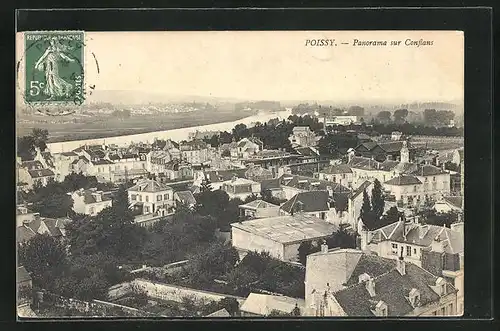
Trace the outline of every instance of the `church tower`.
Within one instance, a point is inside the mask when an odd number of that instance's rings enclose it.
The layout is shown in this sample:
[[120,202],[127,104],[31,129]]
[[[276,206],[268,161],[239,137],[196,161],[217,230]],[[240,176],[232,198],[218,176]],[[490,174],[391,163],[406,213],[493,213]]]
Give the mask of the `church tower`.
[[404,139],[402,147],[400,151],[400,162],[403,163],[409,163],[410,161],[409,150],[407,146],[407,141],[405,140]]

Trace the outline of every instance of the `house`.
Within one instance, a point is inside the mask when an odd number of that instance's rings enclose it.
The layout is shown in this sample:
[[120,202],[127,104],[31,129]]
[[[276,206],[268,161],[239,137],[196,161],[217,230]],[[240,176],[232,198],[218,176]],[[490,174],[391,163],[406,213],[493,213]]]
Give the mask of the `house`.
[[192,192],[190,191],[178,191],[174,193],[174,200],[176,204],[177,205],[181,204],[189,208],[193,208],[195,207],[197,203],[195,198]]
[[255,195],[260,195],[261,190],[261,186],[259,182],[257,182],[244,178],[239,178],[235,176],[229,180],[223,182],[221,188],[224,191],[228,194],[230,198],[239,198],[244,201],[248,196]]
[[187,179],[193,178],[193,170],[190,164],[181,161],[177,159],[174,159],[165,164],[163,174],[162,172],[160,176],[171,181]]
[[454,212],[463,213],[463,196],[443,196],[442,198],[435,202],[433,208],[439,213],[443,213]]
[[88,174],[88,170],[90,166],[90,161],[84,156],[79,156],[78,159],[73,160],[70,165],[70,170],[75,173],[81,173],[86,175]]
[[304,299],[293,298],[285,296],[270,295],[257,293],[251,293],[240,307],[241,317],[259,317],[268,316],[273,313],[280,313],[286,315],[293,315],[292,312],[298,308],[298,315],[294,316],[300,316],[304,308]]
[[322,245],[321,251],[307,256],[305,284],[305,316],[338,316],[371,317],[430,316],[457,316],[457,291],[454,286],[442,277],[438,277],[412,263],[407,262],[402,258],[394,260],[374,255],[367,254],[361,251],[352,249],[328,249],[327,245]]
[[402,134],[400,131],[393,131],[391,134],[391,140],[396,141],[397,141],[401,140]]
[[64,180],[64,178],[73,172],[72,163],[80,157],[74,152],[64,152],[62,153],[56,153],[53,155],[54,161],[54,172],[56,175],[55,179],[60,182]]
[[135,175],[135,174],[142,173],[142,174],[146,173],[147,159],[147,155],[132,153],[124,152],[126,153],[118,152],[119,153],[109,154],[108,158],[113,164],[111,172],[112,176],[117,177],[121,177],[116,175],[120,175],[126,173],[128,174],[129,172]]
[[374,252],[382,257],[392,259],[398,259],[401,255],[407,261],[425,269],[437,276],[441,276],[453,283],[458,292],[457,295],[458,305],[456,309],[459,313],[463,311],[463,276],[464,256],[463,223],[457,223],[453,229],[438,226],[417,224],[403,221],[399,221],[381,228],[374,231],[362,231],[361,236],[361,248],[364,250]]
[[65,227],[72,220],[68,218],[60,218],[56,219],[40,217],[39,213],[32,213],[30,217],[26,217],[21,219],[17,218],[18,223],[16,229],[16,240],[19,245],[23,245],[38,234],[47,234],[57,239],[62,240],[66,234]]
[[241,254],[249,251],[268,252],[273,257],[285,261],[298,261],[298,248],[302,242],[317,242],[330,236],[338,229],[338,226],[326,222],[316,217],[300,213],[288,216],[280,216],[265,218],[255,219],[231,224],[232,244]]
[[249,219],[258,218],[264,218],[278,216],[280,215],[280,206],[258,199],[250,202],[246,204],[243,204],[238,206],[240,210],[240,215],[245,218],[251,218]]
[[331,165],[324,168],[315,174],[315,178],[316,177],[322,180],[329,181],[334,183],[338,183],[346,187],[352,187],[353,181],[353,173],[350,166],[347,164],[339,164],[337,165]]
[[273,172],[268,169],[266,169],[261,166],[257,166],[250,164],[248,170],[245,172],[244,177],[251,180],[255,181],[259,181],[271,179],[273,178]]
[[348,188],[343,186],[340,184],[322,180],[315,178],[304,176],[293,175],[286,173],[279,177],[279,181],[281,189],[283,190],[285,199],[289,200],[298,193],[308,191],[327,190],[332,197],[334,193],[346,193],[351,191]]
[[422,183],[417,177],[409,175],[400,175],[387,181],[383,184],[385,189],[390,192],[390,194],[394,196],[397,202],[399,202],[403,206],[414,206],[424,201],[424,195]]
[[[236,147],[236,157],[239,158],[248,158],[251,156],[256,154],[263,149],[263,143],[259,139],[252,137],[248,137],[250,138],[244,138],[237,142]],[[231,156],[234,157],[234,146],[231,150]]]
[[328,191],[314,190],[316,191],[307,191],[298,193],[280,206],[280,215],[292,215],[296,213],[304,213],[308,215],[314,216],[328,222],[333,223],[340,224],[343,217],[343,212],[345,201],[341,200],[344,204],[340,207],[335,205],[335,201]]
[[228,143],[222,144],[219,148],[219,149],[221,156],[228,155],[232,158],[238,158],[238,143],[234,141],[230,143]]
[[73,212],[83,214],[94,216],[101,212],[104,209],[112,206],[112,199],[109,193],[105,193],[94,188],[90,189],[80,189],[70,194],[73,200]]
[[195,164],[203,164],[209,161],[209,149],[208,145],[204,142],[199,140],[192,140],[194,141],[184,142],[179,147],[181,154],[182,160],[188,163]]
[[[32,303],[33,299],[32,288],[32,278],[24,266],[18,266],[16,275],[17,295],[17,307],[27,306],[29,307]],[[19,317],[25,317],[24,315]]]
[[24,161],[18,169],[18,182],[23,183],[27,188],[31,189],[36,184],[44,186],[48,184],[51,180],[55,180],[55,173],[50,169],[45,167],[41,162],[37,160],[31,161]]
[[273,179],[262,180],[260,181],[261,185],[261,192],[268,192],[274,197],[281,200],[287,200],[284,192],[280,184],[280,180],[279,178],[275,178]]
[[357,155],[365,157],[372,158],[379,161],[388,160],[399,160],[401,157],[401,150],[403,147],[408,148],[410,155],[411,159],[413,159],[418,149],[414,146],[407,143],[404,139],[403,141],[397,141],[371,142],[364,142],[359,145],[354,149],[356,154]]
[[228,181],[235,177],[240,178],[245,178],[245,174],[247,171],[246,167],[242,169],[218,170],[212,170],[206,171],[202,170],[194,172],[194,177],[193,186],[200,187],[202,183],[207,180],[209,182],[212,189],[213,190],[221,189],[224,182]]
[[296,147],[295,150],[296,154],[300,156],[300,160],[299,158],[300,163],[311,163],[318,162],[320,159],[320,154],[317,148],[310,146],[306,147]]
[[225,317],[231,317],[230,313],[224,308],[221,309],[216,311],[210,314],[205,316],[206,317],[216,318]]
[[156,150],[148,153],[146,157],[146,170],[152,173],[157,175],[165,172],[166,165],[173,160],[179,159],[174,156],[170,151],[160,150]]
[[293,147],[302,146],[302,147],[315,146],[316,144],[316,135],[310,130],[309,126],[295,126],[292,130],[292,132],[290,136],[289,135],[289,140]]
[[357,123],[359,122],[359,118],[358,116],[350,115],[340,115],[336,116],[332,116],[321,118],[320,116],[319,121],[324,123],[325,127],[330,126],[339,125],[346,126]]
[[166,215],[172,211],[175,204],[174,199],[174,192],[172,188],[155,180],[148,179],[144,179],[137,182],[137,184],[129,188],[128,191],[129,202],[132,204],[129,206],[140,209],[143,215],[152,214]]
[[361,209],[363,202],[363,193],[366,189],[366,192],[371,200],[373,186],[373,182],[369,181],[365,181],[355,190],[348,194],[348,222],[355,230],[360,218]]

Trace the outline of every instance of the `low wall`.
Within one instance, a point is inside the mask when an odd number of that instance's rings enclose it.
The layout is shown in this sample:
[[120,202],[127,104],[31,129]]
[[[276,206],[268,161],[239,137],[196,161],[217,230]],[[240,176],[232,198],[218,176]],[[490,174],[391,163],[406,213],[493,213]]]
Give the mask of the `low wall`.
[[111,300],[115,300],[119,298],[127,295],[131,292],[138,290],[143,290],[149,298],[154,298],[181,303],[182,303],[184,298],[191,298],[201,300],[218,301],[226,297],[235,298],[240,305],[245,301],[245,298],[226,294],[194,289],[180,286],[157,282],[140,278],[138,278],[128,283],[124,283],[111,287],[108,292],[108,295]]

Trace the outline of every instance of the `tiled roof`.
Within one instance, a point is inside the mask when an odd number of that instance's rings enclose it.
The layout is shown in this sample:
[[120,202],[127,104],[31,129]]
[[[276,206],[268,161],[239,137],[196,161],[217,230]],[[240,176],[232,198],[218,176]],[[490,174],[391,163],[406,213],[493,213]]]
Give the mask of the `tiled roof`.
[[107,201],[112,200],[111,196],[108,194],[103,193],[105,192],[95,190],[95,189],[86,190],[80,189],[80,190],[73,192],[76,194],[84,198],[84,203],[86,204],[90,204],[98,202],[96,199],[95,195],[97,194],[101,197],[101,201]]
[[224,308],[221,309],[206,316],[204,317],[231,317],[231,316],[228,311]]
[[140,181],[137,184],[127,190],[131,191],[152,192],[157,192],[168,191],[172,190],[172,188],[157,181],[148,179],[144,179]]
[[303,190],[326,190],[330,188],[335,192],[349,192],[349,189],[337,183],[321,180],[305,176],[301,176],[285,174],[279,177],[280,184],[285,186],[292,187]]
[[232,223],[231,226],[253,234],[259,236],[267,238],[280,243],[290,243],[327,237],[337,230],[338,226],[326,222],[316,217],[301,213],[297,213],[292,216],[279,216],[252,220],[241,222]]
[[291,130],[295,133],[296,132],[307,132],[311,131],[309,127],[310,126],[296,126]]
[[309,146],[310,147],[299,147],[295,148],[296,153],[303,156],[315,156],[315,157],[320,155],[318,150],[314,148]]
[[358,196],[364,192],[364,190],[368,188],[372,183],[372,182],[366,180],[360,185],[359,185],[357,189],[353,191],[350,195],[350,199],[354,199]]
[[115,164],[112,161],[104,159],[99,159],[91,161],[92,164],[97,165],[106,165]]
[[463,200],[463,197],[461,196],[446,196],[442,198],[444,201],[457,208],[461,209],[463,208],[462,204]]
[[418,168],[417,164],[409,162],[399,162],[393,169],[393,170],[398,172],[401,174],[413,174],[417,175],[415,173],[418,169]]
[[301,211],[308,212],[329,211],[328,201],[329,203],[329,196],[327,191],[308,191],[298,193],[280,207],[280,209],[290,214]]
[[226,181],[231,179],[234,177],[244,177],[247,170],[246,168],[242,169],[220,170],[205,171],[205,175],[209,178],[210,183],[221,182]]
[[419,167],[410,173],[411,174],[417,176],[432,176],[436,175],[445,174],[447,173],[440,168],[432,165],[420,165]]
[[403,175],[399,176],[391,179],[385,182],[385,184],[390,185],[402,186],[405,185],[415,185],[422,184],[422,182],[417,178],[413,176]]
[[252,166],[254,167],[250,167],[245,173],[246,178],[259,177],[266,176],[264,177],[272,176],[272,171],[268,169],[266,169],[260,166]]
[[28,170],[28,172],[32,178],[37,178],[44,177],[53,176],[55,175],[53,171],[49,169],[41,169],[37,170]]
[[197,204],[196,203],[196,200],[192,192],[190,191],[177,191],[179,192],[174,192],[182,203],[188,206]]
[[44,167],[40,161],[36,161],[35,160],[31,161],[23,161],[21,165],[21,166],[25,168],[29,171],[30,170],[39,170],[44,168]]
[[29,241],[32,238],[36,235],[36,233],[31,227],[27,226],[18,226],[16,229],[16,236],[17,242],[21,243]]
[[[414,309],[407,298],[409,293],[413,289],[417,289],[420,294],[420,305],[423,306],[439,301],[440,297],[431,287],[435,285],[437,277],[423,269],[411,263],[406,263],[406,271],[403,276],[395,269],[374,278],[375,292],[375,296],[371,297],[366,287],[365,283],[359,283],[333,293],[333,295],[341,307],[348,316],[367,317],[374,316],[372,310],[379,301],[383,301],[387,306],[387,312],[388,316],[404,316],[411,313]],[[446,294],[455,293],[455,289],[451,284],[445,283]]]
[[[403,145],[404,141],[391,141],[387,142],[384,142],[378,143],[378,146],[384,150],[386,152],[390,153],[395,152],[399,152],[401,149]],[[409,144],[407,145],[408,149],[412,149],[413,147]]]
[[192,150],[197,150],[206,149],[208,145],[203,141],[201,140],[195,140],[191,141],[185,142],[180,145],[180,149],[181,151]]
[[370,142],[366,142],[362,143],[354,149],[357,149],[361,147],[363,147],[369,151],[370,151],[377,146],[377,143],[372,141],[368,141]]
[[341,164],[337,165],[331,165],[321,170],[320,173],[331,174],[337,174],[352,173],[351,167],[349,165],[345,164]]
[[279,208],[279,206],[277,205],[272,204],[268,202],[259,199],[250,202],[246,204],[240,205],[239,208],[255,209],[268,208]]
[[283,296],[270,295],[254,293],[250,293],[250,294],[242,305],[240,309],[241,311],[259,315],[264,316],[268,315],[274,310],[289,314],[290,314],[297,305],[300,309],[304,307],[305,303],[303,299],[294,298]]
[[[389,240],[397,242],[409,243],[420,246],[426,247],[430,247],[434,240],[437,239],[443,246],[443,251],[451,254],[458,253],[462,253],[464,249],[463,245],[464,245],[461,234],[458,232],[446,227],[432,225],[410,224],[404,224],[402,220],[373,231],[373,235],[380,231],[380,236],[374,240],[379,241]],[[407,231],[406,238],[404,236],[404,230],[405,226]]]
[[260,182],[262,191],[267,190],[277,189],[280,188],[280,182],[279,178],[274,178],[276,179],[271,179],[261,180]]
[[24,266],[20,266],[18,267],[17,268],[17,283],[28,281],[29,281],[32,279],[30,275],[27,271]]

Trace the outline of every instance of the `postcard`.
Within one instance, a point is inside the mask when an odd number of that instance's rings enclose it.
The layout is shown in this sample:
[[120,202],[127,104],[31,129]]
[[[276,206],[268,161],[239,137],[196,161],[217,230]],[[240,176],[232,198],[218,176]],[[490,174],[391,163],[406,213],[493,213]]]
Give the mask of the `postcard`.
[[353,317],[463,316],[464,304],[464,35],[462,31],[171,31],[137,32],[27,31],[16,34],[17,305],[19,318],[172,318]]

